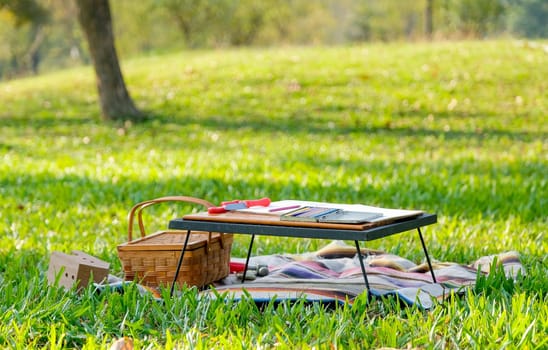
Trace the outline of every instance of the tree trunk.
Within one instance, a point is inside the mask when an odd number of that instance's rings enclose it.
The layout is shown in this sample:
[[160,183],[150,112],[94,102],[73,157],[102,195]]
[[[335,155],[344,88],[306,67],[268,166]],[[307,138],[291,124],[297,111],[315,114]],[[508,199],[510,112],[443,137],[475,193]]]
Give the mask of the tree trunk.
[[427,0],[426,2],[425,17],[425,23],[426,21],[425,30],[427,38],[431,39],[433,35],[433,1],[435,0]]
[[137,121],[141,119],[142,115],[135,106],[126,88],[120,68],[114,43],[114,39],[110,9],[109,0],[76,0],[78,11],[78,19],[87,40],[97,79],[97,84],[103,118],[107,120],[128,120]]

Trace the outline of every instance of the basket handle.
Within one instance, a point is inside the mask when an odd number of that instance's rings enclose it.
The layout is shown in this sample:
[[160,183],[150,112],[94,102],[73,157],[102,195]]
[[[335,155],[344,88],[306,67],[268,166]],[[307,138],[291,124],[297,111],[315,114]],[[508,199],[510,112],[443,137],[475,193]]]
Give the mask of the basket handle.
[[142,218],[142,210],[147,207],[158,203],[167,202],[174,202],[174,201],[191,203],[205,206],[207,208],[214,206],[213,204],[205,200],[193,197],[185,196],[167,196],[145,201],[144,201],[134,205],[131,209],[128,215],[128,242],[132,241],[134,221],[135,215],[137,212],[141,237],[145,237],[146,234]]

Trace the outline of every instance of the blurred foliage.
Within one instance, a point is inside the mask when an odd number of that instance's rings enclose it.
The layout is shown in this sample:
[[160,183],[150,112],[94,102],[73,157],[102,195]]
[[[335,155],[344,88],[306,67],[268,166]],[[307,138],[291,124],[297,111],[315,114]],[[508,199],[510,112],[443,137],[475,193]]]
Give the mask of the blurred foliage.
[[[85,45],[84,39],[78,27],[74,3],[70,0],[45,1],[41,0],[0,0],[0,42],[0,79],[6,79],[31,73],[37,74],[42,68],[51,69],[89,63],[89,57],[84,49]],[[24,5],[29,7],[22,12],[17,9]],[[42,10],[29,10],[33,8],[33,4]],[[15,6],[15,2],[22,5]],[[10,4],[3,7],[4,3]]]
[[445,0],[440,2],[439,10],[440,14],[439,18],[441,23],[446,23],[445,28],[441,28],[447,36],[460,35],[466,37],[481,37],[495,34],[499,34],[505,31],[506,27],[505,18],[506,13],[509,9],[509,4],[504,0]]
[[49,13],[45,6],[35,0],[0,0],[0,9],[4,9],[8,11],[13,14],[16,22],[19,25],[26,22],[33,22],[39,24],[45,22],[49,19]]
[[[143,0],[139,1],[117,0],[111,2],[118,54],[123,58],[138,55],[186,49],[212,48],[238,46],[304,45],[316,44],[327,45],[368,41],[421,40],[426,38],[426,10],[427,0],[415,1],[385,0],[316,0]],[[85,42],[77,25],[74,5],[71,0],[0,0],[0,80],[89,62]],[[541,0],[433,0],[432,17],[434,39],[480,38],[511,35],[531,37],[548,37],[548,2]]]
[[426,6],[422,2],[400,1],[377,1],[369,0],[360,2],[356,7],[356,11],[353,17],[350,30],[350,38],[357,41],[368,40],[378,40],[385,41],[420,38],[423,34],[423,29],[420,24],[424,22],[424,15],[423,10]]
[[517,33],[526,37],[539,38],[548,38],[548,1],[538,0],[513,0],[513,3],[516,4],[514,13],[510,17],[513,29]]

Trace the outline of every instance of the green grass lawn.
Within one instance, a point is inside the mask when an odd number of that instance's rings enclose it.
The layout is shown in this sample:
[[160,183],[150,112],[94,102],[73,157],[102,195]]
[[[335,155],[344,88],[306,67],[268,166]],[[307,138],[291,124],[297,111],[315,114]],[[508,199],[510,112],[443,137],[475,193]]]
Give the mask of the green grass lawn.
[[[540,46],[512,41],[421,44],[379,44],[340,48],[249,49],[188,52],[123,61],[123,69],[128,87],[137,104],[151,117],[140,125],[105,123],[100,119],[93,73],[89,66],[0,84],[0,348],[108,348],[113,340],[125,335],[134,338],[139,348],[285,348],[376,347],[545,349],[548,345],[548,242],[546,238],[548,199],[548,54]],[[49,287],[45,276],[51,251],[81,250],[110,262],[113,274],[121,274],[115,246],[127,240],[126,214],[134,203],[166,195],[190,195],[214,202],[237,198],[301,199],[421,209],[438,214],[439,223],[423,230],[433,259],[468,263],[481,256],[512,250],[520,252],[527,274],[511,284],[496,273],[468,294],[427,312],[390,302],[358,300],[353,306],[328,310],[320,305],[283,304],[260,310],[251,302],[199,301],[195,290],[185,290],[182,298],[158,303],[129,287],[124,294],[94,294],[90,288],[80,295]],[[255,254],[311,251],[329,243],[325,241],[258,237]],[[366,244],[420,262],[424,257],[415,235],[404,234]],[[199,208],[179,205],[150,209],[146,224],[152,229],[165,227],[170,219]],[[232,255],[243,256],[250,237],[236,236]]]

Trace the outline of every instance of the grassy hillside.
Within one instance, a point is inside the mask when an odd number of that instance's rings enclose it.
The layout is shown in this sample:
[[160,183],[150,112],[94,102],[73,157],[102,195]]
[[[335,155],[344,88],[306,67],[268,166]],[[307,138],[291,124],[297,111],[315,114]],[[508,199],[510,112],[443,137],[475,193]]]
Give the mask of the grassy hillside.
[[[64,347],[107,348],[113,338],[128,334],[142,347],[185,345],[198,348],[279,346],[284,347],[316,346],[416,347],[541,348],[547,345],[548,318],[547,201],[548,148],[547,97],[548,55],[537,45],[505,41],[422,44],[375,45],[341,48],[300,48],[190,52],[122,62],[127,85],[137,104],[151,117],[141,125],[104,123],[100,119],[92,69],[87,67],[0,84],[0,301],[0,346],[17,348]],[[473,294],[427,313],[387,303],[357,304],[351,309],[323,310],[320,306],[284,305],[260,312],[250,303],[197,302],[195,290],[185,291],[185,298],[160,305],[129,290],[123,295],[79,296],[48,287],[45,278],[50,251],[82,250],[111,262],[113,273],[121,273],[115,246],[127,240],[126,212],[135,202],[171,194],[185,194],[216,202],[237,198],[303,199],[421,209],[438,214],[439,222],[424,231],[433,259],[467,263],[483,255],[512,250],[520,252],[528,274],[515,285],[494,278]],[[310,251],[328,243],[320,240],[292,240],[260,237],[255,254]],[[383,249],[419,262],[423,257],[421,247],[409,234],[368,243],[368,247]],[[146,222],[151,227],[164,227],[171,218],[199,208],[167,206],[151,210]],[[249,237],[235,237],[234,256],[243,256]]]

